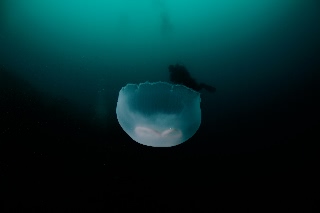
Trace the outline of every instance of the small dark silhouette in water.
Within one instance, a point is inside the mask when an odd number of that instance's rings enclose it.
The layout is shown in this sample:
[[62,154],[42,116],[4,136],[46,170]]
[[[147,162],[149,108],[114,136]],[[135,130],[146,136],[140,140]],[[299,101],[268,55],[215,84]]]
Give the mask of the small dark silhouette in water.
[[177,64],[175,65],[171,65],[167,68],[169,68],[170,76],[170,81],[176,84],[181,84],[192,89],[196,91],[201,91],[199,90],[204,89],[212,93],[216,92],[216,88],[212,86],[202,83],[197,83],[195,79],[191,77],[190,73],[188,71],[185,66]]

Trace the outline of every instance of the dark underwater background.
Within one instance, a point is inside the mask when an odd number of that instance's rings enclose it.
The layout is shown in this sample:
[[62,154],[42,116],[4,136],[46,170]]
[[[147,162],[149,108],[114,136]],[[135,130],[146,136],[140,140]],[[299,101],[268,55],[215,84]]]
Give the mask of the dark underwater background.
[[[315,1],[291,0],[198,1],[140,0],[135,1],[123,0],[97,1],[49,0],[3,0],[0,5],[0,194],[5,198],[2,213],[7,206],[10,210],[72,211],[98,211],[106,209],[112,212],[137,208],[143,211],[168,212],[173,206],[176,211],[226,211],[232,209],[272,209],[309,212],[317,207],[318,198],[312,194],[315,190],[317,150],[314,145],[319,141],[318,112],[316,97],[319,90],[320,45],[319,2]],[[216,87],[216,93],[201,91],[202,122],[200,128],[193,137],[183,144],[169,148],[153,148],[136,143],[122,129],[118,123],[115,110],[120,89],[129,83],[169,81],[168,65],[177,63],[184,65],[196,80]]]

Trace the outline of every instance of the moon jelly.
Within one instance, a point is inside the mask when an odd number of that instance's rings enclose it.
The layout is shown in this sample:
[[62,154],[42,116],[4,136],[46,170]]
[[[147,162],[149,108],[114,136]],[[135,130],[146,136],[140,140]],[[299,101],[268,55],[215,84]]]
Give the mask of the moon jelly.
[[164,82],[158,82],[152,83],[146,82],[138,85],[134,84],[128,84],[120,90],[116,110],[118,122],[125,132],[135,141],[141,144],[154,147],[171,147],[185,142],[195,134],[201,124],[200,93],[182,85],[174,85]]

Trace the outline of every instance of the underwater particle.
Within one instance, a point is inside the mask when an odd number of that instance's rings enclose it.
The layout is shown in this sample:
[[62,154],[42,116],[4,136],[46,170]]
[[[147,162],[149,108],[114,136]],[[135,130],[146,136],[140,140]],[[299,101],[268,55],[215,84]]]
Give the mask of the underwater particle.
[[201,124],[200,93],[182,85],[174,85],[164,82],[158,82],[152,83],[146,82],[138,85],[136,84],[128,84],[120,90],[116,110],[118,122],[123,129],[132,139],[141,144],[154,147],[171,147],[185,142],[195,134]]

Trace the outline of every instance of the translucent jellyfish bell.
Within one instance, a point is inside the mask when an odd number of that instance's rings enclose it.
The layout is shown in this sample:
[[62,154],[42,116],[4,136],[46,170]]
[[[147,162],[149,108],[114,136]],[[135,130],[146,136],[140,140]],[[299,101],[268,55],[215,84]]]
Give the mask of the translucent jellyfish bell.
[[163,82],[150,83],[146,82],[138,85],[134,84],[128,84],[120,90],[116,109],[117,117],[119,123],[123,129],[132,139],[141,144],[154,147],[169,147],[181,144],[193,136],[201,124],[200,93],[197,92],[182,85],[174,85]]

